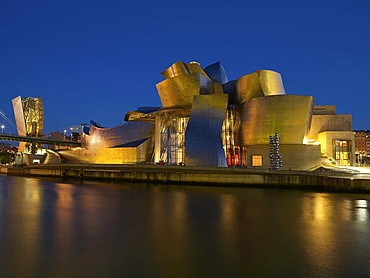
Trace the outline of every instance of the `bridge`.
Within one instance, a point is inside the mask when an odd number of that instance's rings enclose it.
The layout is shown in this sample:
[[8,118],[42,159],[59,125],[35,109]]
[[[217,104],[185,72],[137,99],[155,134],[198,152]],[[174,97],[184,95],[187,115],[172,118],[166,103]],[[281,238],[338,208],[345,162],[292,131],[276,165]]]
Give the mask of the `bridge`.
[[51,145],[64,146],[77,147],[81,147],[81,143],[79,142],[72,141],[58,140],[44,138],[25,136],[10,135],[4,134],[0,134],[0,141],[9,141],[26,142],[31,143],[32,147],[31,153],[35,154],[36,150],[36,144],[44,144]]

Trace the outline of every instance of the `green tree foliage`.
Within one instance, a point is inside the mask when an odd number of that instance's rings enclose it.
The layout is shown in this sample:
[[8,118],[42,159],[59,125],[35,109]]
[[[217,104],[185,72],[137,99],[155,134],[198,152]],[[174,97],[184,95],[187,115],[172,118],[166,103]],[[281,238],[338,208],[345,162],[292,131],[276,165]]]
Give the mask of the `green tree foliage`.
[[11,155],[7,153],[0,153],[0,163],[3,164],[11,163],[12,159]]

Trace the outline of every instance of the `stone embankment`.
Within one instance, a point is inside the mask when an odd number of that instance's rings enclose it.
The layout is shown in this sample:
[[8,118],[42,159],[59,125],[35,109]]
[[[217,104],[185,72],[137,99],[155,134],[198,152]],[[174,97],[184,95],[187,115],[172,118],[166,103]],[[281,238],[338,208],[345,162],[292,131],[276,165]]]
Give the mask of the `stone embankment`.
[[262,187],[308,189],[327,191],[353,192],[370,193],[370,177],[353,173],[329,171],[324,169],[311,172],[305,171],[290,171],[262,170],[250,169],[241,167],[235,168],[214,168],[179,166],[147,165],[109,165],[75,164],[61,164],[57,165],[35,165],[27,167],[0,167],[0,174],[14,175],[18,176],[59,178],[65,180],[97,180],[119,182],[125,181],[159,183],[185,184],[221,186],[248,187]]

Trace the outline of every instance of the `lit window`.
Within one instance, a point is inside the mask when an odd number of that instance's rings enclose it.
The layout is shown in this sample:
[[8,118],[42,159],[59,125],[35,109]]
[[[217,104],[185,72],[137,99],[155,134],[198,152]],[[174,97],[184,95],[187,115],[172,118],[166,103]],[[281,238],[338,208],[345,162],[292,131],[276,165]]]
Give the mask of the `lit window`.
[[252,166],[256,167],[260,167],[264,165],[263,164],[262,155],[252,155]]

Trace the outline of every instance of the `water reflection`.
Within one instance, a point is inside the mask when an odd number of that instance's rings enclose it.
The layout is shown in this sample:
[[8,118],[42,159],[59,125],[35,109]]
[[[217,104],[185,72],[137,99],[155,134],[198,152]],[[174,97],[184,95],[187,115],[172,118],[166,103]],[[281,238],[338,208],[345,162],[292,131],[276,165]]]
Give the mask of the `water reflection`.
[[356,214],[355,212],[356,218],[356,220],[363,221],[367,221],[370,219],[369,216],[369,210],[368,201],[366,200],[356,200],[355,202]]
[[370,260],[370,256],[366,247],[370,244],[369,195],[315,193],[311,192],[258,189],[223,188],[129,184],[118,185],[99,183],[86,183],[82,184],[61,183],[25,178],[0,176],[0,268],[7,277],[80,277],[155,276],[175,277],[204,276],[247,276],[336,277],[345,275],[361,277],[365,273],[370,273],[370,266],[362,262]]

